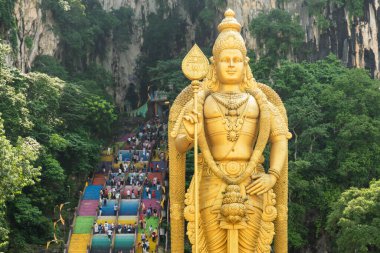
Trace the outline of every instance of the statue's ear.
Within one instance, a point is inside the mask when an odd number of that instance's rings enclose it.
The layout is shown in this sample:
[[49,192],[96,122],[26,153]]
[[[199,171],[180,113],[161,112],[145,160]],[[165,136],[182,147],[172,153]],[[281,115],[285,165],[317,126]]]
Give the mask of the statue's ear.
[[250,60],[250,58],[249,57],[245,57],[245,63],[247,63],[248,64]]

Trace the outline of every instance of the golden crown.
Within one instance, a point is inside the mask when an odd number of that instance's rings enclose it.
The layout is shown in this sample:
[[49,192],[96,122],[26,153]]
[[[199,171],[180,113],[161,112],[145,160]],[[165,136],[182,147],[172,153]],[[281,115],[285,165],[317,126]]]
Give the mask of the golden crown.
[[213,49],[213,56],[217,59],[221,51],[225,49],[237,49],[241,51],[244,56],[246,57],[247,51],[244,40],[240,33],[241,29],[241,25],[237,21],[235,18],[235,13],[232,9],[227,9],[224,14],[225,17],[222,21],[218,26],[218,30],[220,33],[217,38],[214,44]]

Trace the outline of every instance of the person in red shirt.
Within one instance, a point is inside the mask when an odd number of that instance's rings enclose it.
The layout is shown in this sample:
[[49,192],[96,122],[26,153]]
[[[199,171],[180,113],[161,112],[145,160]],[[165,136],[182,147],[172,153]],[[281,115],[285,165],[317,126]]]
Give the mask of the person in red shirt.
[[156,198],[156,191],[154,190],[152,190],[152,198]]

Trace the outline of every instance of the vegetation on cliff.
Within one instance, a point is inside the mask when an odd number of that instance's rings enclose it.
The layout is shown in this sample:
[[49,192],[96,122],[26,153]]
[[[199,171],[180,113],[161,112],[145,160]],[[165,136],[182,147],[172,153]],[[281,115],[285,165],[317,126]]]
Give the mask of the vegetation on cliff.
[[[0,251],[13,252],[35,252],[31,245],[44,245],[47,241],[52,239],[52,228],[53,211],[56,204],[71,202],[68,206],[75,207],[78,189],[77,181],[82,182],[93,170],[97,166],[99,150],[104,139],[109,137],[112,125],[116,118],[114,106],[105,95],[103,84],[94,80],[84,78],[85,74],[68,80],[64,80],[36,72],[25,74],[16,69],[8,67],[4,64],[5,58],[9,51],[9,47],[0,44],[0,140],[1,145],[0,159],[1,173],[0,186],[2,193],[0,200]],[[54,73],[62,77],[67,77],[67,72],[56,62],[50,66],[44,66],[47,73]],[[61,69],[62,73],[56,71]]]

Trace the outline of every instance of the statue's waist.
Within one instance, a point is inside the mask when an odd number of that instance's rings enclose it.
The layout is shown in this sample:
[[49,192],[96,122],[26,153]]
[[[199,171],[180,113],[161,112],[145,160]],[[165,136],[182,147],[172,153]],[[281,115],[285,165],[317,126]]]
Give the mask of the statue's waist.
[[[249,162],[244,160],[242,161],[215,161],[219,169],[226,175],[232,178],[237,177],[244,173],[246,170]],[[203,170],[202,177],[217,177],[212,171],[210,167],[205,163],[202,163],[202,168]],[[259,173],[263,173],[265,172],[263,166],[260,164],[254,168],[252,173],[254,174]],[[249,175],[245,181],[249,180],[250,176],[251,175]]]
[[[223,193],[227,186],[226,182],[222,179],[216,176],[204,162],[203,164],[202,169],[202,176],[200,186],[200,209],[211,207],[216,211],[218,211],[222,204],[223,197]],[[240,173],[244,173],[246,167],[247,169],[248,162],[244,161],[222,161],[216,162],[219,168],[225,173],[230,172],[229,176],[234,175],[240,176]],[[246,203],[247,207],[256,207],[262,210],[262,197],[255,195],[247,195],[247,199]],[[245,189],[252,181],[249,175],[240,185],[244,195],[246,196]],[[263,167],[260,165],[253,170],[253,173],[265,173]]]

